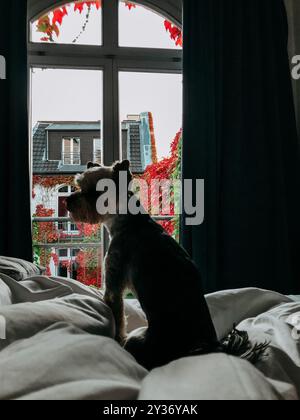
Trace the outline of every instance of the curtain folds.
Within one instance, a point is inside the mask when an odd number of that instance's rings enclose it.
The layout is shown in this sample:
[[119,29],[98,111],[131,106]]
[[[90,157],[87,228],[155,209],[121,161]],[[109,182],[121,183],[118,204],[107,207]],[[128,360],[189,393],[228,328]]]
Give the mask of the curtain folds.
[[0,46],[0,55],[5,57],[7,69],[7,80],[0,80],[0,189],[1,193],[0,204],[0,255],[8,256],[32,260],[31,220],[30,215],[30,181],[29,158],[29,140],[27,102],[27,0],[8,0],[1,5]]
[[184,122],[183,179],[205,179],[205,223],[197,227],[182,226],[182,245],[189,251],[202,272],[206,293],[222,289],[246,287],[260,287],[287,293],[300,293],[300,260],[299,145],[297,135],[287,48],[288,27],[284,5],[281,0],[184,0]]

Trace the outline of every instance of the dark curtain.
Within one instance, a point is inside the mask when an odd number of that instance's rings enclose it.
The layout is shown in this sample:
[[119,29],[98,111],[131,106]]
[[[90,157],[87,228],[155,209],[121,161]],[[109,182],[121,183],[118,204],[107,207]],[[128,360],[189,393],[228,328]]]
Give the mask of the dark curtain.
[[288,28],[285,9],[282,0],[184,0],[184,120],[183,175],[184,179],[205,179],[205,221],[201,226],[189,227],[183,223],[182,240],[202,272],[206,293],[229,288],[256,287],[270,289],[285,293],[300,293],[300,251],[299,152],[287,49]]
[[0,48],[0,55],[5,56],[7,68],[7,80],[0,80],[0,191],[1,195],[0,202],[0,255],[8,256],[32,260],[31,233],[30,208],[30,183],[29,160],[29,141],[27,103],[27,73],[26,18],[27,0],[10,0],[1,3]]

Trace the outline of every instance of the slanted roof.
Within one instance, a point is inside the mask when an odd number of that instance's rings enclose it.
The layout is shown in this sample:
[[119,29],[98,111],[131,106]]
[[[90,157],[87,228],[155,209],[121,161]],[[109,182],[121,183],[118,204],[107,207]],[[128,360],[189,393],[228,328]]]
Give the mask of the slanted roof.
[[85,171],[87,167],[86,165],[59,165],[58,169],[60,173],[65,173],[63,174],[71,173],[69,174],[76,173],[80,173]]
[[50,161],[46,160],[47,146],[47,132],[52,131],[96,131],[100,130],[101,126],[100,122],[38,122],[33,130],[33,174],[38,175],[67,174],[74,174],[85,171],[86,167],[85,165],[63,165],[60,160],[54,161]]
[[50,123],[39,123],[34,127],[33,134],[33,174],[50,174],[54,173],[58,171],[58,167],[59,161],[49,161],[45,160],[46,156],[47,144],[47,139],[46,130]]
[[100,131],[101,126],[100,122],[54,122],[56,123],[49,124],[47,128],[47,131]]

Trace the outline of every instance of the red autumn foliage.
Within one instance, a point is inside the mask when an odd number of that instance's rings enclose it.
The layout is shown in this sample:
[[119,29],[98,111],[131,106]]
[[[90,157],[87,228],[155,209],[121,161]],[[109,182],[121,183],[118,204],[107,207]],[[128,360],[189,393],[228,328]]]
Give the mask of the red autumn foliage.
[[76,257],[77,269],[77,280],[88,286],[93,286],[101,289],[102,282],[101,275],[102,275],[101,270],[101,264],[100,266],[101,256],[95,249],[90,249],[86,251],[80,251]]
[[69,185],[74,186],[74,177],[72,176],[61,176],[57,175],[53,176],[40,176],[34,175],[33,178],[33,187],[37,186],[38,185],[43,187],[47,189],[52,189],[62,185]]
[[62,25],[63,19],[68,13],[66,8],[65,6],[54,10],[53,14],[52,25],[56,25],[54,24],[59,23],[59,25]]
[[182,30],[175,25],[170,22],[171,21],[165,20],[164,24],[167,32],[169,32],[172,40],[174,40],[174,41],[177,47],[178,46],[183,47],[183,35]]
[[[39,230],[34,238],[34,241],[39,242],[47,241],[47,243],[53,243],[57,241],[59,237],[55,229],[55,224],[52,222],[41,223],[42,229]],[[46,218],[53,217],[55,212],[53,209],[47,209],[42,205],[37,205],[36,210],[34,217],[42,218]]]
[[[56,231],[55,224],[52,222],[45,222],[47,223],[42,223],[38,225],[34,225],[33,232],[33,241],[35,244],[46,243],[55,243],[58,239],[58,235]],[[51,253],[45,248],[39,248],[39,261],[37,261],[47,269],[46,274],[49,275],[50,271],[49,267],[51,259]],[[53,217],[55,212],[53,209],[47,209],[42,205],[38,205],[35,212],[34,217],[38,217],[42,218],[49,217]]]
[[134,8],[136,8],[136,5],[128,1],[125,1],[125,6],[128,7],[129,11],[130,10]]
[[[78,1],[71,3],[64,5],[66,6],[59,7],[53,10],[53,16],[51,20],[50,15],[51,14],[42,16],[37,23],[37,32],[44,34],[41,38],[41,42],[54,42],[54,34],[58,37],[60,34],[60,27],[62,26],[64,17],[68,15],[68,8],[73,7],[74,12],[78,11],[81,15],[85,7],[87,7],[89,11],[93,6],[98,10],[102,7],[102,0],[97,0],[95,1]],[[182,30],[168,20],[164,20],[164,25],[171,38],[177,46],[183,47],[183,39]],[[130,10],[135,9],[137,5],[129,1],[125,0],[125,6]]]
[[[170,156],[165,158],[158,162],[152,164],[147,167],[145,172],[142,177],[148,184],[150,186],[151,181],[155,179],[160,181],[173,179],[179,166],[181,161],[180,156],[180,144],[182,136],[182,129],[176,135],[171,145],[171,151]],[[175,225],[173,220],[165,221],[159,222],[169,234],[173,236],[175,229]],[[154,205],[160,205],[162,198],[161,194],[151,198]],[[174,203],[171,203],[171,211],[170,216],[174,216],[175,212],[175,208]]]
[[149,118],[149,124],[151,140],[152,161],[153,163],[157,163],[158,161],[157,151],[156,144],[155,132],[154,127],[153,115],[150,111],[148,114]]

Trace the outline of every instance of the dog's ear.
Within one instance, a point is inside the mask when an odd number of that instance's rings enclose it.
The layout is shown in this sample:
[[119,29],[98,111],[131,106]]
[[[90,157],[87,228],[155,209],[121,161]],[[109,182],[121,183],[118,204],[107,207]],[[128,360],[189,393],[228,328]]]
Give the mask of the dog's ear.
[[96,167],[101,167],[101,165],[96,163],[90,162],[88,162],[87,165],[87,169],[90,169]]
[[130,162],[127,160],[123,160],[125,161],[115,163],[113,167],[114,172],[116,173],[129,171],[130,169]]

